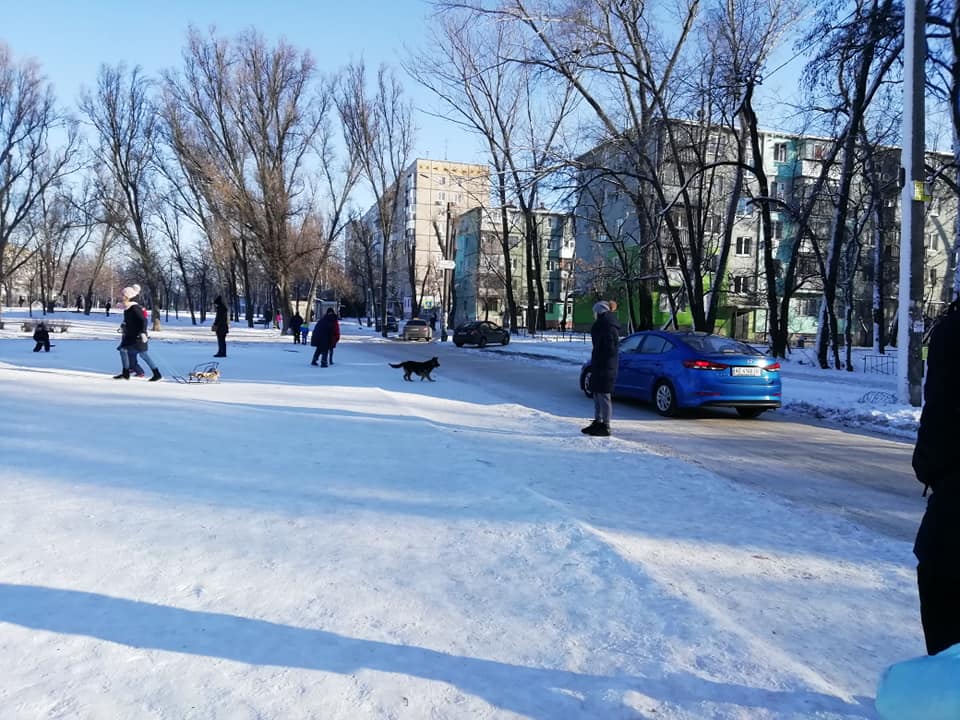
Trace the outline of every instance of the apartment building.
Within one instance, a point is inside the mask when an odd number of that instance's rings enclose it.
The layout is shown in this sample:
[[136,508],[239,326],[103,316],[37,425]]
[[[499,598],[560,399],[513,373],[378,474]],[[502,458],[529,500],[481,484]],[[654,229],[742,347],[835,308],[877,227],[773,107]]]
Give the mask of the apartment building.
[[[817,332],[823,285],[821,269],[834,219],[833,196],[840,172],[835,165],[828,166],[825,184],[809,218],[797,216],[801,201],[813,191],[832,147],[829,139],[763,131],[760,144],[764,170],[770,182],[766,197],[761,196],[754,177],[747,176],[735,198],[734,166],[722,164],[736,159],[736,140],[731,132],[697,123],[672,121],[660,124],[644,141],[655,164],[663,198],[653,197],[649,185],[634,180],[638,175],[612,146],[599,146],[583,157],[582,188],[575,211],[579,290],[587,295],[623,286],[628,279],[648,291],[653,325],[660,326],[670,321],[672,304],[682,325],[692,323],[681,270],[700,274],[705,295],[713,290],[722,259],[725,270],[715,297],[720,302],[718,331],[745,339],[764,339],[767,331],[766,278],[763,256],[762,204],[767,203],[771,212],[770,244],[774,260],[778,297],[790,281],[789,330],[795,337]],[[837,309],[844,325],[847,304],[854,343],[872,342],[874,278],[878,278],[884,328],[890,337],[896,315],[899,232],[898,148],[885,148],[877,152],[878,188],[871,188],[865,177],[855,179],[847,231],[858,240],[847,244],[840,265]],[[934,199],[927,205],[925,274],[928,313],[932,318],[950,297],[952,281],[951,239],[957,204],[944,187],[934,186]],[[724,259],[722,239],[730,206],[734,211],[728,253]],[[819,239],[819,249],[810,241],[810,234]]]
[[[456,323],[472,320],[488,320],[507,325],[509,312],[506,285],[508,257],[514,298],[518,306],[518,322],[524,326],[528,304],[527,263],[525,253],[523,215],[516,208],[508,208],[508,253],[503,252],[503,226],[500,208],[475,207],[456,218],[456,269],[454,277],[456,304],[454,310]],[[573,224],[571,215],[542,209],[534,211],[538,231],[545,310],[544,322],[547,328],[564,327],[572,316],[572,300],[574,260]]]

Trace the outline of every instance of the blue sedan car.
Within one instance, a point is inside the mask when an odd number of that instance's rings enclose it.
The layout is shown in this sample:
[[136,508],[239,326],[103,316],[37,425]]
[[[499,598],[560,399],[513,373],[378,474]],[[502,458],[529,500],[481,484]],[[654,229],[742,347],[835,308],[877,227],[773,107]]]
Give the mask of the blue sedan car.
[[[733,407],[742,417],[753,418],[767,410],[781,407],[780,364],[745,343],[721,336],[700,332],[643,331],[622,339],[619,348],[619,367],[614,395],[651,402],[661,415],[673,416],[679,408],[716,407]],[[580,378],[581,389],[591,398],[591,370],[589,361],[583,367]]]

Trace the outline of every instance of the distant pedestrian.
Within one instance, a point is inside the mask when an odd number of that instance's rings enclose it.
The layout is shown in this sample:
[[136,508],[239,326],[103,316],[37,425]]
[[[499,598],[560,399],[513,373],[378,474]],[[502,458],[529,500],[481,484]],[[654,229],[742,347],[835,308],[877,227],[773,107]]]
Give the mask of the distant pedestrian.
[[612,311],[608,302],[601,301],[592,306],[596,319],[591,328],[592,345],[590,386],[595,406],[595,418],[591,424],[581,430],[585,434],[595,436],[609,436],[612,410],[612,393],[615,385],[618,369],[619,335],[619,326],[616,316]]
[[19,296],[18,303],[20,308],[22,308],[25,302],[25,298],[23,296]]
[[110,317],[110,310],[112,306],[110,300],[107,300],[105,304],[106,317]]
[[918,480],[932,491],[916,537],[914,553],[918,561],[917,573],[921,620],[928,654],[933,655],[960,642],[960,445],[956,436],[960,425],[960,377],[955,370],[960,357],[960,299],[956,299],[930,332],[923,406],[912,463]]
[[45,323],[41,321],[37,325],[33,334],[33,338],[36,344],[32,352],[39,352],[42,348],[46,352],[50,351],[50,347],[49,331]]
[[83,303],[82,295],[78,294],[77,296],[76,305],[76,309],[77,313],[82,311]]
[[227,309],[220,295],[214,298],[215,314],[215,318],[212,327],[212,331],[216,333],[218,345],[218,350],[214,357],[226,357],[226,336],[229,331],[229,326]]
[[311,365],[316,366],[319,358],[321,368],[332,364],[332,350],[340,338],[338,319],[333,309],[329,308],[321,319],[317,321],[311,338],[311,344],[315,349]]
[[290,326],[294,344],[300,344],[301,328],[304,322],[303,318],[297,310],[294,315],[291,317]]
[[274,317],[274,329],[280,329],[282,325],[282,315],[279,310]]
[[147,324],[144,311],[136,301],[141,289],[139,284],[123,288],[122,292],[124,308],[124,320],[121,326],[122,337],[118,350],[121,356],[122,370],[114,379],[129,379],[131,370],[131,359],[128,351],[135,350],[145,361],[152,371],[149,381],[159,381],[162,376],[148,354],[148,345]]
[[304,321],[300,329],[301,341],[300,339],[301,344],[306,345],[309,332],[309,322]]

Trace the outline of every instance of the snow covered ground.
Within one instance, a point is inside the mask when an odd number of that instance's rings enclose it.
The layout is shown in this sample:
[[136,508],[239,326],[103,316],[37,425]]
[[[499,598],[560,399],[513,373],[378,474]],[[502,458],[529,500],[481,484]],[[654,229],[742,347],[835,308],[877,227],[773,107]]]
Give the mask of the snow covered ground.
[[[623,440],[582,437],[581,420],[491,400],[480,386],[443,377],[436,383],[402,383],[377,350],[382,341],[347,321],[333,368],[310,368],[307,353],[273,330],[232,328],[222,384],[201,386],[116,380],[116,320],[56,313],[74,324],[49,353],[33,353],[14,310],[5,310],[0,342],[0,705],[3,718],[529,718],[541,720],[572,718],[872,718],[876,679],[888,664],[922,652],[909,545],[752,490],[677,459],[653,454]],[[783,388],[791,408],[836,408],[831,417],[858,422],[890,408],[852,413],[865,387],[846,375],[823,392],[835,405],[816,405],[822,374],[790,364]],[[207,360],[216,347],[209,327],[194,328],[180,318],[151,339],[151,352],[165,373]],[[568,363],[586,356],[585,345],[517,341],[505,350]]]

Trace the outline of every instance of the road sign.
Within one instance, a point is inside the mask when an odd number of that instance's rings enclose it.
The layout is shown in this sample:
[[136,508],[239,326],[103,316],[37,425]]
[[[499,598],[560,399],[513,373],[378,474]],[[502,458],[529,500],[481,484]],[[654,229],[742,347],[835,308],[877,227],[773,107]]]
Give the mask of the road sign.
[[451,270],[455,268],[455,261],[451,260],[440,260],[438,263],[438,268],[441,270]]

